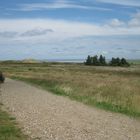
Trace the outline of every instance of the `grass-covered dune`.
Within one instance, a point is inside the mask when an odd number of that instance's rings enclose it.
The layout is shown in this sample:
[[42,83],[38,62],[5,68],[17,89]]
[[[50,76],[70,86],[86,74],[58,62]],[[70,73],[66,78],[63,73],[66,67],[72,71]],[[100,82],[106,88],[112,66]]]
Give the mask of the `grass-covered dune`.
[[12,63],[7,64],[1,63],[0,65],[0,69],[4,72],[6,76],[17,79],[25,81],[41,87],[52,92],[53,93],[59,95],[66,96],[71,99],[76,100],[88,105],[97,107],[115,112],[119,112],[131,116],[135,116],[140,117],[140,65],[134,65],[128,68],[112,67],[102,67],[86,66],[82,64],[75,64],[53,63],[38,63],[34,64]]

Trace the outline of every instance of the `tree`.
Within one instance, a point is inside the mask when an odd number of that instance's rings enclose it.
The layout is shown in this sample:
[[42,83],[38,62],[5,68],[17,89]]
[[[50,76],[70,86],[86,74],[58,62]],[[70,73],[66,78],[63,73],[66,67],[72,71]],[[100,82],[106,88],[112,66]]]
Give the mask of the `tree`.
[[121,61],[120,58],[112,58],[111,62],[110,60],[110,65],[113,66],[120,66],[121,62],[120,64]]
[[121,66],[121,61],[119,57],[117,57],[116,60],[116,66]]
[[92,57],[88,55],[88,56],[85,63],[86,65],[90,65],[99,66],[99,65],[104,66],[106,65],[106,61],[105,56],[104,58],[101,54],[99,58],[98,57],[97,55],[96,55]]
[[[85,63],[87,65],[100,66],[104,66],[108,65],[106,62],[106,58],[104,56],[100,55],[99,59],[97,55],[96,55],[92,57],[89,55],[88,56]],[[119,57],[115,58],[112,58],[110,62],[109,63],[110,66],[123,66],[121,67],[126,66],[130,66],[130,65],[126,60],[125,58],[120,59]]]
[[113,66],[129,66],[129,63],[127,62],[125,58],[119,59],[121,58],[112,58],[111,62],[110,60],[110,65]]
[[87,65],[91,65],[91,57],[88,55],[87,59],[85,63]]
[[110,62],[110,65],[113,66],[114,66],[116,62],[115,59],[116,58],[112,58]]
[[123,59],[122,57],[121,62],[121,66],[129,66],[129,64],[124,57]]
[[92,65],[96,66],[100,65],[99,64],[98,56],[96,55],[92,57]]
[[106,65],[106,61],[105,57],[104,57],[101,55],[100,54],[99,61],[99,62],[101,66],[105,66]]

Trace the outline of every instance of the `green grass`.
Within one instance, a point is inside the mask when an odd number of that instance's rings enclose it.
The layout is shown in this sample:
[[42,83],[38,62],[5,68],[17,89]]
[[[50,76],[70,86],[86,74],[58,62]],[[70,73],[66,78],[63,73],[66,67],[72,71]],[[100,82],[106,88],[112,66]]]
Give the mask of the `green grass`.
[[108,110],[113,112],[117,112],[120,113],[125,114],[132,117],[140,117],[140,112],[135,111],[129,107],[127,108],[128,107],[123,107],[120,105],[116,105],[110,102],[100,101],[98,101],[90,96],[80,96],[76,94],[73,92],[69,93],[61,88],[60,87],[59,83],[51,81],[43,80],[28,78],[14,77],[10,77],[13,79],[17,80],[21,80],[28,83],[32,84],[36,86],[38,86],[53,93],[54,94],[61,96],[65,96],[70,98],[70,99],[78,101],[91,106],[95,106],[102,109]]
[[6,64],[2,63],[4,64],[0,64],[0,69],[4,72],[6,76],[11,77],[16,77],[16,79],[22,80],[35,85],[41,87],[46,90],[48,90],[57,95],[65,96],[73,100],[75,100],[91,106],[95,106],[99,108],[115,112],[123,113],[124,114],[135,117],[140,117],[140,65],[134,65],[128,68],[112,67],[95,67],[85,66],[82,64],[74,64],[52,63],[48,63],[28,64],[14,63]]
[[9,114],[4,111],[2,111],[1,106],[0,104],[0,140],[27,140],[27,136],[24,135],[18,127],[15,121],[15,118],[10,116]]

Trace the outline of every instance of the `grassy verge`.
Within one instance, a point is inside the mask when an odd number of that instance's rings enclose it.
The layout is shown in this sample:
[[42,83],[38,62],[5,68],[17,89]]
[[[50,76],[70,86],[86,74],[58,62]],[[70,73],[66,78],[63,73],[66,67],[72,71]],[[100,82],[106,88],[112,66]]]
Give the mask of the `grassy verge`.
[[11,117],[10,116],[9,114],[3,111],[2,110],[1,108],[2,104],[0,104],[0,140],[26,140],[28,139],[27,136],[24,135],[18,127],[15,121],[15,118]]
[[99,108],[111,111],[120,113],[125,114],[132,117],[140,117],[140,112],[136,110],[130,106],[124,106],[116,104],[115,105],[112,101],[106,100],[100,100],[100,101],[93,97],[89,95],[80,95],[75,93],[74,90],[67,89],[62,87],[62,86],[59,82],[47,80],[31,78],[16,77],[12,77],[13,79],[25,81],[26,82],[40,87],[46,90],[50,91],[55,94],[61,96],[65,96],[70,98],[70,99],[78,101],[91,106],[95,106]]

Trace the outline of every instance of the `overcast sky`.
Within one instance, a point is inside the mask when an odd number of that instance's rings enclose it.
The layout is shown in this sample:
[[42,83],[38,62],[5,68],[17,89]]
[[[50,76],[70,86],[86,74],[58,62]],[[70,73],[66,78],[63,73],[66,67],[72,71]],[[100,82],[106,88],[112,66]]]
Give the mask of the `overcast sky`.
[[42,59],[83,59],[87,57],[87,55],[104,54],[107,58],[116,57],[125,57],[129,59],[140,59],[140,0],[19,0],[1,0],[0,3],[0,59],[6,60],[7,59],[23,59],[27,58]]

